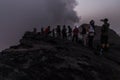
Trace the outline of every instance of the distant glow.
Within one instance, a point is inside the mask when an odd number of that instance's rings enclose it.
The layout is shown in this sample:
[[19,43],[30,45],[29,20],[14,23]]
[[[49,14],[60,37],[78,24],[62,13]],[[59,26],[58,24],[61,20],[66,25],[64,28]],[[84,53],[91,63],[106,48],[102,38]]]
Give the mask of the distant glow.
[[106,11],[110,11],[110,12],[114,10],[115,9],[116,11],[117,7],[119,10],[119,6],[120,0],[77,0],[78,4],[78,7],[77,5],[76,9],[79,15],[80,14],[83,16],[88,16],[90,14],[94,14],[92,15],[96,14],[99,14],[106,13]]
[[74,9],[77,11],[77,15],[80,16],[81,16],[81,23],[86,22],[88,23],[90,20],[90,19],[94,19],[96,22],[96,24],[101,25],[100,19],[105,17],[109,18],[111,26],[111,28],[112,28],[118,32],[119,34],[120,32],[120,27],[119,29],[120,23],[120,7],[119,3],[120,5],[120,0],[75,0],[78,2],[78,6]]

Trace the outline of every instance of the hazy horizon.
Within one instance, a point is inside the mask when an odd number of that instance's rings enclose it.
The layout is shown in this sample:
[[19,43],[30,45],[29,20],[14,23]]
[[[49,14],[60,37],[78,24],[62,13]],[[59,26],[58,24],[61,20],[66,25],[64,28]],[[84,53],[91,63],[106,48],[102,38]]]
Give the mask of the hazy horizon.
[[[118,33],[120,33],[120,27],[119,29],[120,23],[119,24],[120,18],[120,8],[119,10],[120,4],[120,0],[94,0],[90,1],[86,0],[33,0],[0,0],[0,22],[0,45],[0,50],[2,50],[16,44],[18,44],[19,40],[23,35],[25,31],[33,30],[32,29],[33,27],[37,27],[39,31],[41,26],[53,25],[62,24],[73,25],[74,23],[80,24],[85,23],[89,23],[90,20],[93,19],[95,20],[97,25],[102,25],[102,22],[101,24],[100,19],[107,17],[108,18],[111,25],[110,27],[116,31]],[[79,19],[80,15],[81,17],[80,23],[79,23]]]
[[81,16],[81,23],[86,22],[88,23],[91,19],[94,19],[95,20],[97,25],[102,25],[102,22],[101,24],[100,19],[104,18],[108,18],[109,19],[110,27],[111,28],[117,32],[119,35],[120,33],[120,26],[119,28],[120,24],[120,7],[119,3],[120,5],[120,0],[76,0],[78,4],[75,9],[76,12],[77,10],[77,15],[80,16]]

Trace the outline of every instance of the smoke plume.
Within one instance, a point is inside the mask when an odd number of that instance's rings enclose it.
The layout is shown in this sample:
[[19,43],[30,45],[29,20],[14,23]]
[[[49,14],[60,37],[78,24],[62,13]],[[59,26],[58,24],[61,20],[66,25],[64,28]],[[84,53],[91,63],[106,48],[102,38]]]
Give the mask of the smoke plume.
[[8,46],[12,44],[15,44],[26,30],[30,30],[34,27],[38,28],[39,31],[40,27],[44,27],[48,25],[50,25],[54,26],[58,24],[62,25],[66,24],[68,25],[72,25],[80,20],[78,18],[77,16],[75,10],[74,12],[74,7],[77,5],[75,0],[0,0],[0,33],[0,41],[1,45],[0,48],[2,49],[4,47]]

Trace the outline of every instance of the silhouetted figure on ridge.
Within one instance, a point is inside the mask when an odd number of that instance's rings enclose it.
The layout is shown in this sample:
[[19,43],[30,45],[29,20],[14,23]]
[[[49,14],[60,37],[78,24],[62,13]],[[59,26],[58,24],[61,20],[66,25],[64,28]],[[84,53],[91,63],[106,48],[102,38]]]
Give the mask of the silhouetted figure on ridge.
[[65,24],[62,29],[62,35],[63,39],[67,39],[67,30]]
[[55,29],[53,27],[52,32],[52,37],[55,37]]
[[81,27],[81,32],[82,38],[83,46],[87,46],[88,38],[88,29],[89,25],[87,24],[82,24]]
[[73,30],[73,36],[72,40],[74,43],[74,39],[77,43],[78,42],[78,38],[79,30],[75,25],[75,28]]
[[44,29],[45,28],[41,27],[41,34],[44,34]]
[[72,37],[72,29],[69,25],[68,27],[68,39],[71,39]]
[[61,30],[60,25],[57,25],[56,31],[57,37],[61,37]]
[[48,36],[49,36],[50,32],[51,34],[50,27],[49,25],[45,30],[45,35]]
[[37,33],[37,29],[35,28],[33,28],[33,31],[31,36],[33,37],[31,38],[36,38]]
[[33,28],[33,33],[37,34],[35,33],[37,33],[37,29],[35,28]]
[[109,46],[108,39],[108,33],[110,24],[108,23],[108,19],[106,18],[100,21],[104,22],[103,23],[101,30],[101,50],[104,50],[102,51],[107,50],[108,50]]
[[88,31],[89,31],[88,34],[88,44],[89,48],[91,48],[92,50],[93,46],[93,42],[95,34],[95,24],[94,20],[91,20],[90,23]]

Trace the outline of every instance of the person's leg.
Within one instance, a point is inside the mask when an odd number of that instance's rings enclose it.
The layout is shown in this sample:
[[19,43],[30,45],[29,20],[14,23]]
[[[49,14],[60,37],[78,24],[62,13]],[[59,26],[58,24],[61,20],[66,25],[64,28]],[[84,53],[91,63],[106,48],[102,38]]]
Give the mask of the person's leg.
[[65,33],[65,37],[67,40],[67,33]]
[[86,35],[84,33],[82,36],[83,45],[86,46]]
[[73,41],[74,41],[75,35],[73,35],[72,40]]
[[76,42],[78,42],[78,35],[74,36],[76,37]]
[[103,51],[105,51],[106,45],[106,36],[103,36],[102,41],[102,45]]
[[68,35],[68,36],[69,41],[72,37],[72,34],[70,32]]
[[84,37],[85,45],[86,46],[87,46],[88,40],[88,36],[89,35],[85,34],[85,39]]
[[62,32],[62,39],[64,39],[64,34]]
[[100,48],[101,46],[100,51],[100,55],[104,55],[103,54],[105,47],[105,38],[102,34],[101,37],[101,43]]
[[105,49],[107,52],[109,48],[108,37],[107,35],[105,38]]
[[57,32],[56,34],[58,39],[59,33]]
[[92,37],[90,35],[89,40],[89,48],[93,47],[92,46]]
[[61,34],[62,36],[61,32],[58,32],[58,37],[61,38]]
[[91,46],[91,36],[88,36],[88,45],[90,49]]
[[63,39],[65,39],[65,34],[63,34]]
[[94,36],[91,36],[91,48],[93,48],[93,44]]
[[82,38],[83,46],[85,46],[86,45],[85,40],[85,34],[82,34]]

